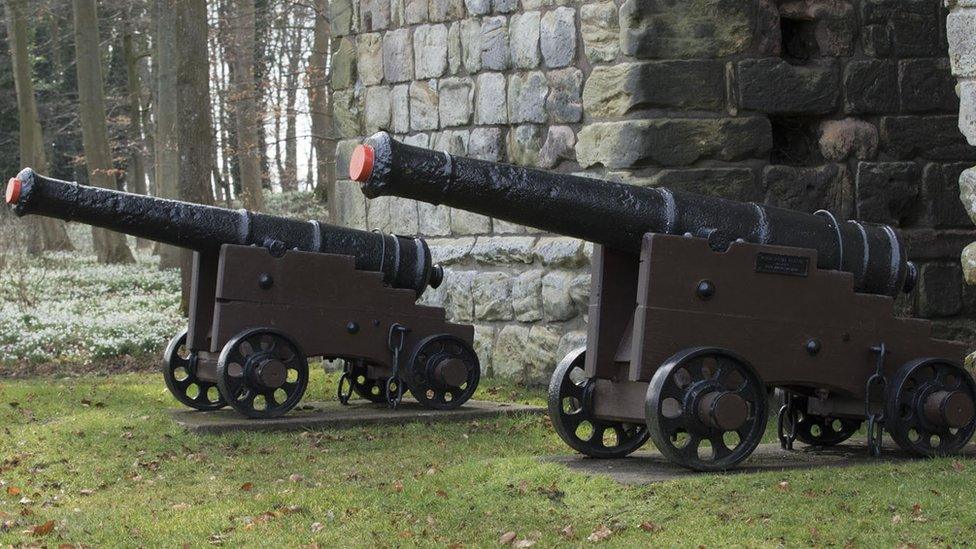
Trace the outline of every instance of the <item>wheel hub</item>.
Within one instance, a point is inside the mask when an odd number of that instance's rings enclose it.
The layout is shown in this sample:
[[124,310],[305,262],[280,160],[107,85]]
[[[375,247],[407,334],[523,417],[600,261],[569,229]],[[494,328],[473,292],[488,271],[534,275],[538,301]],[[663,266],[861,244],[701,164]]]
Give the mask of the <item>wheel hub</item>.
[[697,409],[699,419],[708,426],[726,431],[733,431],[738,429],[748,420],[749,410],[748,403],[740,396],[727,391],[713,391],[705,394],[699,399]]
[[431,361],[431,365],[427,368],[433,372],[429,377],[446,387],[456,388],[464,384],[467,379],[467,367],[463,361],[457,358],[449,357],[439,357]]
[[275,389],[281,387],[287,379],[287,368],[284,363],[273,357],[265,356],[257,358],[254,370],[254,379],[262,386],[269,389]]
[[963,391],[953,391],[941,390],[933,393],[924,400],[923,411],[926,419],[934,424],[951,428],[960,428],[968,424],[972,420],[975,412],[973,401]]

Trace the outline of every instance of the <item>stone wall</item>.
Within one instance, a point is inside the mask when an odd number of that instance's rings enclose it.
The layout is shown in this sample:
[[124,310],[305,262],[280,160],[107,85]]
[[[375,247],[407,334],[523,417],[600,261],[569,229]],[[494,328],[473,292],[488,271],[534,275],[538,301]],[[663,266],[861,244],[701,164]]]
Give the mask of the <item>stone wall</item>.
[[[839,215],[901,226],[922,272],[917,292],[899,300],[900,311],[937,320],[937,335],[975,340],[976,294],[964,288],[958,254],[974,237],[972,224],[959,201],[959,174],[976,162],[976,152],[957,127],[959,104],[947,54],[946,9],[939,0],[521,0],[332,0],[332,19],[336,50],[332,75],[339,173],[345,173],[351,148],[364,136],[382,128],[408,142],[473,157],[603,177],[639,185],[665,185],[690,191],[811,211],[825,207]],[[339,207],[344,224],[426,236],[448,271],[446,285],[425,299],[445,306],[454,320],[475,323],[482,362],[490,373],[530,382],[544,382],[560,356],[584,339],[590,245],[457,210],[393,198],[366,201],[352,182],[340,182]],[[953,67],[959,65],[968,53],[953,53]]]
[[[961,100],[959,119],[959,128],[971,145],[976,145],[976,0],[947,0],[947,4],[952,10],[947,21],[947,34],[952,72],[958,79],[957,92]],[[963,172],[960,182],[960,188],[962,201],[971,218],[976,222],[976,168],[971,168]],[[971,285],[976,285],[976,241],[965,248],[962,255],[962,264],[966,282]]]

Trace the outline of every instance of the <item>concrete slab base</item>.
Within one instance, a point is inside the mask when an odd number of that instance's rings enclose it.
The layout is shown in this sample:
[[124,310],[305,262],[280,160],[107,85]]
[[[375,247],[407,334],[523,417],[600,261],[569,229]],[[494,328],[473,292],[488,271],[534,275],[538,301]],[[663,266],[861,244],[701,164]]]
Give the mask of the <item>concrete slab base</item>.
[[[838,467],[885,462],[904,461],[918,458],[910,455],[896,447],[893,442],[887,440],[880,459],[869,457],[865,442],[853,442],[830,448],[812,448],[798,443],[793,452],[788,452],[781,449],[778,443],[770,444],[761,444],[751,456],[737,468],[722,474],[738,474],[781,471],[825,467]],[[621,459],[600,460],[578,455],[544,456],[543,461],[559,463],[574,471],[592,475],[606,475],[623,484],[639,485],[678,479],[684,477],[703,474],[688,470],[669,461],[655,451],[641,451]],[[970,444],[960,456],[967,458],[976,457],[976,445]]]
[[230,408],[207,412],[184,409],[169,411],[177,424],[194,433],[211,434],[246,431],[277,432],[352,428],[378,424],[391,425],[413,422],[433,423],[448,422],[458,422],[487,419],[517,414],[540,414],[546,412],[543,407],[510,403],[483,401],[469,401],[459,409],[447,411],[426,409],[412,399],[405,399],[396,410],[391,410],[384,404],[376,404],[361,400],[354,400],[346,407],[336,401],[303,403],[281,418],[259,420],[244,418]]

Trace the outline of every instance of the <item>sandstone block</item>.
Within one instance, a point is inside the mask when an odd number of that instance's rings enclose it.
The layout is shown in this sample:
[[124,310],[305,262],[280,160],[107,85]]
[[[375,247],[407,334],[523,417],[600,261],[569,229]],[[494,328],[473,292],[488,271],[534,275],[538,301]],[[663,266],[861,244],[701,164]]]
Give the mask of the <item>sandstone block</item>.
[[448,70],[450,74],[458,74],[462,64],[461,27],[461,22],[452,22],[448,28],[447,46],[448,66]]
[[453,234],[460,235],[478,235],[490,233],[492,229],[491,219],[489,217],[458,209],[451,209],[451,229]]
[[438,128],[438,106],[437,81],[412,81],[409,88],[410,108],[411,130],[432,130]]
[[715,197],[741,201],[760,201],[763,195],[762,190],[758,185],[751,169],[747,168],[702,168],[700,169],[672,169],[662,170],[652,178],[653,185]]
[[362,134],[361,117],[361,110],[358,97],[353,89],[347,89],[333,92],[333,100],[334,120],[336,129],[340,137],[345,138],[349,138],[356,137]]
[[711,60],[678,60],[619,64],[594,67],[583,89],[583,106],[591,117],[619,117],[637,109],[658,107],[686,109],[719,110],[724,107],[726,98],[725,63]]
[[381,83],[383,76],[382,37],[380,33],[366,33],[358,36],[357,59],[357,68],[360,79],[363,85],[370,86]]
[[428,11],[429,11],[429,17],[431,22],[440,22],[457,20],[463,17],[464,13],[464,5],[463,0],[430,0]]
[[919,317],[931,318],[952,316],[960,312],[962,305],[962,287],[963,280],[962,271],[959,265],[952,263],[933,262],[921,266],[917,290],[917,304]]
[[505,86],[505,77],[500,73],[482,73],[477,76],[477,81],[475,107],[476,111],[475,118],[476,123],[480,125],[495,124],[504,124],[508,122],[507,104],[505,100],[506,91]]
[[934,112],[957,113],[959,109],[959,99],[955,91],[956,80],[951,73],[948,60],[944,58],[935,59],[907,59],[899,62],[899,86],[902,111],[911,113]]
[[539,65],[540,57],[539,47],[540,31],[540,13],[536,11],[511,16],[509,31],[510,45],[513,66],[517,68],[532,69]]
[[444,306],[449,316],[452,320],[461,322],[474,320],[474,301],[472,295],[472,284],[477,273],[473,271],[458,271],[446,269],[443,283],[446,288]]
[[976,168],[970,168],[961,174],[959,180],[960,198],[964,208],[967,212],[971,220],[976,224]]
[[573,8],[565,7],[559,7],[554,10],[546,12],[541,19],[540,33],[541,51],[547,67],[552,68],[558,68],[568,66],[574,61],[576,52],[576,27],[575,22],[576,12]]
[[425,22],[428,18],[428,0],[405,0],[404,17],[406,24],[411,25]]
[[575,123],[581,121],[583,108],[581,96],[583,77],[582,71],[573,67],[555,70],[548,72],[549,93],[546,99],[546,110],[549,116],[549,121],[553,123]]
[[513,123],[528,122],[544,123],[546,121],[545,102],[549,90],[547,80],[544,74],[538,70],[523,74],[514,74],[509,77],[507,94],[509,121]]
[[491,10],[491,0],[463,0],[469,14],[470,15],[487,15]]
[[534,325],[530,330],[526,352],[526,382],[530,384],[541,385],[547,384],[557,364],[558,360],[556,352],[562,335],[557,327],[543,325]]
[[387,32],[383,39],[383,56],[384,76],[387,82],[396,83],[412,80],[414,76],[412,39],[410,29],[403,28]]
[[366,207],[365,198],[359,189],[358,184],[350,181],[341,180],[336,182],[336,213],[343,226],[353,228],[364,230],[367,226],[366,221]]
[[931,163],[926,165],[922,174],[921,198],[918,202],[918,218],[914,224],[941,229],[964,228],[972,228],[973,224],[968,215],[961,197],[961,185],[962,175],[972,166],[972,162],[943,164]]
[[509,40],[507,19],[503,16],[483,18],[481,26],[481,68],[488,70],[507,70],[511,64],[511,57],[509,47]]
[[539,269],[533,269],[521,273],[512,280],[512,304],[516,320],[523,322],[534,322],[543,319],[543,309],[541,293],[543,271]]
[[491,326],[475,325],[475,332],[474,349],[479,359],[481,370],[484,375],[494,375],[493,370],[493,365],[491,361],[493,353],[494,343],[497,333],[497,329]]
[[591,275],[588,273],[575,275],[570,283],[569,292],[572,300],[577,310],[586,314],[589,305],[591,288]]
[[501,158],[501,129],[492,127],[477,127],[471,130],[468,155],[474,158],[491,161],[499,161]]
[[436,78],[442,76],[447,68],[447,27],[441,23],[434,25],[420,25],[414,31],[414,56],[415,78],[420,79]]
[[916,116],[882,117],[881,122],[881,141],[882,149],[899,159],[909,159],[921,156],[927,159],[952,161],[967,160],[976,160],[976,148],[970,147],[964,136],[959,132],[957,116],[932,116],[922,117]]
[[873,57],[921,57],[938,55],[941,49],[941,27],[939,11],[933,3],[922,0],[866,0],[861,2],[862,46],[866,54]]
[[471,119],[471,106],[474,95],[474,82],[468,77],[443,78],[439,83],[439,102],[440,122],[442,127],[462,126],[470,124]]
[[331,33],[333,37],[339,37],[347,35],[358,29],[358,9],[359,3],[352,0],[334,0],[329,3],[329,13],[330,17]]
[[544,143],[538,154],[538,166],[545,169],[550,169],[555,167],[563,160],[575,160],[575,149],[576,137],[571,127],[567,126],[550,126]]
[[505,321],[514,319],[511,297],[512,282],[510,274],[499,272],[481,272],[476,275],[472,285],[472,295],[475,306],[475,318],[484,321]]
[[586,55],[591,62],[611,61],[615,59],[619,52],[619,25],[618,10],[615,2],[598,2],[590,4],[585,4],[580,7],[580,22],[582,41]]
[[525,378],[526,349],[528,345],[530,328],[526,326],[518,325],[506,325],[500,330],[496,339],[491,357],[494,375],[515,381],[524,382]]
[[391,124],[393,132],[402,133],[410,132],[409,104],[409,84],[402,84],[393,87],[391,97]]
[[894,92],[898,85],[898,74],[897,65],[893,62],[884,60],[867,59],[850,61],[846,66],[843,80],[844,100],[845,112],[855,114],[881,113],[896,112],[898,107],[898,97]]
[[544,275],[542,281],[542,294],[544,318],[548,321],[564,321],[576,317],[577,311],[569,291],[574,274],[566,271],[553,271]]
[[457,237],[455,238],[433,239],[428,240],[431,252],[432,262],[446,266],[454,265],[465,261],[469,256],[475,242],[474,237]]
[[366,88],[364,112],[365,116],[365,133],[370,135],[380,130],[386,130],[390,128],[391,116],[391,91],[389,87],[383,86],[375,86]]
[[853,215],[853,186],[846,164],[830,164],[823,166],[805,168],[779,165],[767,166],[762,174],[766,194],[763,203],[770,205],[811,213],[821,209],[828,210],[840,218],[847,219]]
[[481,70],[481,46],[482,42],[481,27],[480,21],[476,19],[466,19],[461,22],[460,34],[461,54],[464,67],[471,75]]
[[539,155],[542,145],[542,134],[540,126],[527,124],[514,127],[509,130],[507,141],[507,153],[509,162],[520,165],[527,166],[534,166],[538,165]]
[[838,78],[838,65],[834,60],[820,61],[806,65],[794,65],[779,59],[769,58],[765,59],[740,61],[737,66],[738,92],[739,107],[766,113],[799,114],[803,113],[822,114],[835,110],[839,93]]
[[471,253],[472,257],[479,263],[496,265],[515,264],[530,264],[534,260],[532,251],[535,239],[534,237],[511,236],[483,236],[478,237]]
[[550,267],[571,269],[585,266],[587,262],[584,252],[584,241],[575,238],[555,237],[541,237],[535,245],[534,252],[544,266]]
[[873,124],[860,120],[850,118],[841,120],[828,120],[821,123],[820,130],[819,146],[821,154],[828,161],[842,161],[850,157],[860,160],[871,160],[877,155],[878,141],[878,130]]
[[450,234],[450,209],[446,206],[441,205],[437,206],[419,201],[418,205],[419,227],[419,234],[427,236],[446,236]]
[[970,9],[966,10],[956,10],[947,17],[947,35],[949,46],[949,57],[953,74],[962,77],[976,77],[976,34],[972,33],[976,25],[976,10]]
[[391,4],[390,0],[360,0],[360,29],[364,32],[371,32],[385,29],[390,26],[391,18]]
[[919,169],[915,162],[899,162],[877,163],[860,162],[858,166],[856,181],[857,217],[861,220],[898,226],[911,215],[916,201],[920,193]]
[[350,88],[355,84],[357,78],[356,63],[357,52],[356,51],[356,46],[352,39],[345,37],[340,40],[338,47],[333,55],[331,79],[333,89],[338,90]]

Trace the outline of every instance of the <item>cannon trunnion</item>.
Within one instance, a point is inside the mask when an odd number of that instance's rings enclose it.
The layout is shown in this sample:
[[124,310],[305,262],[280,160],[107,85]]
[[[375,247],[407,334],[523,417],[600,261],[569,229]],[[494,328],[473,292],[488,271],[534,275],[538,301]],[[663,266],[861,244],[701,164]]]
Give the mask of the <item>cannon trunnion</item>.
[[27,169],[7,184],[6,201],[17,215],[35,214],[74,220],[194,250],[190,293],[188,329],[172,338],[164,353],[163,376],[168,389],[181,403],[198,410],[213,410],[228,406],[251,418],[275,418],[294,408],[303,398],[309,379],[308,357],[342,360],[345,366],[337,391],[340,402],[347,403],[354,394],[371,401],[395,406],[407,390],[427,408],[448,409],[459,407],[473,395],[480,378],[480,365],[473,349],[473,326],[448,323],[443,309],[416,304],[426,287],[440,285],[441,268],[431,264],[429,249],[422,239],[368,232],[259,214],[129,194],[46,178]]
[[349,177],[362,183],[367,196],[395,195],[454,207],[595,242],[586,347],[574,350],[557,365],[549,385],[549,411],[555,431],[575,450],[597,458],[625,457],[650,440],[669,459],[688,468],[705,471],[730,469],[747,458],[762,440],[770,413],[769,392],[778,393],[777,430],[782,447],[791,449],[796,440],[821,447],[842,443],[866,424],[871,454],[880,454],[883,431],[888,431],[900,447],[923,456],[952,454],[966,445],[976,430],[976,383],[962,364],[967,349],[962,343],[932,339],[930,322],[895,316],[895,295],[911,289],[916,274],[896,229],[857,221],[840,222],[828,212],[809,214],[655,188],[643,188],[480,161],[405,145],[380,132],[354,151]]

